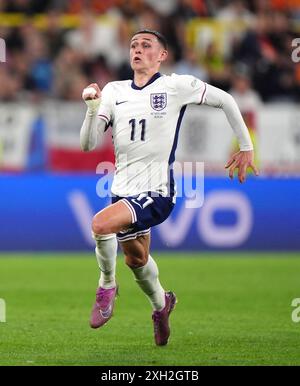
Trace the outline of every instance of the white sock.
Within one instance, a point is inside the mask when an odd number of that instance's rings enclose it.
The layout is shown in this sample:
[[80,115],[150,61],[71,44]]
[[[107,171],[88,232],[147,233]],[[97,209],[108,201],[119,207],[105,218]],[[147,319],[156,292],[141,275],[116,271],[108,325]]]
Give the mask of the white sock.
[[165,306],[165,292],[159,281],[158,277],[159,273],[157,265],[151,256],[149,255],[147,263],[143,266],[138,268],[133,268],[132,270],[136,281],[148,298],[154,310],[162,310]]
[[96,246],[95,251],[98,264],[100,269],[100,273],[99,286],[103,288],[112,288],[116,286],[115,276],[116,266],[117,249],[118,245],[115,233],[112,235],[107,235],[103,236],[95,235],[94,236],[96,242]]

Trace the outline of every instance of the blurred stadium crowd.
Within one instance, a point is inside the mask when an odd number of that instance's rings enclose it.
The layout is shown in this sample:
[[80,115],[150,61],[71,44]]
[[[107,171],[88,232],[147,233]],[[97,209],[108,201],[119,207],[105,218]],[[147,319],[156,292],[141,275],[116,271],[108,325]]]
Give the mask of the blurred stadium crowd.
[[[300,100],[300,67],[291,60],[292,40],[297,37],[297,28],[300,17],[300,0],[237,0],[233,1],[215,0],[108,0],[104,1],[90,0],[0,0],[0,37],[5,40],[7,48],[7,64],[0,66],[0,101],[19,101],[24,99],[35,102],[47,97],[74,101],[80,99],[82,90],[89,82],[98,82],[101,87],[111,80],[130,78],[132,74],[128,62],[128,44],[133,31],[146,27],[161,31],[168,38],[170,51],[168,62],[164,66],[161,72],[168,73],[176,72],[192,74],[227,91],[233,88],[247,88],[264,101],[285,101],[296,102]],[[188,29],[196,17],[204,20],[208,18],[228,24],[241,23],[243,27],[238,34],[233,34],[228,51],[224,51],[213,41],[205,47],[205,51],[200,51],[188,41]]]

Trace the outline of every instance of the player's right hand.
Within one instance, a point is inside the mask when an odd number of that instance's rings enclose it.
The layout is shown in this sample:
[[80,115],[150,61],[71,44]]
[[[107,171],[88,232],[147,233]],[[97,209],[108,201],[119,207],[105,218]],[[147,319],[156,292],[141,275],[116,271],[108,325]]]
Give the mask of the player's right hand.
[[101,95],[101,91],[97,83],[92,83],[85,88],[82,93],[82,97],[84,101],[98,99],[100,99]]
[[88,113],[92,115],[94,115],[98,110],[100,103],[101,91],[99,87],[96,83],[92,83],[84,89],[82,93],[82,97],[86,104],[88,108]]

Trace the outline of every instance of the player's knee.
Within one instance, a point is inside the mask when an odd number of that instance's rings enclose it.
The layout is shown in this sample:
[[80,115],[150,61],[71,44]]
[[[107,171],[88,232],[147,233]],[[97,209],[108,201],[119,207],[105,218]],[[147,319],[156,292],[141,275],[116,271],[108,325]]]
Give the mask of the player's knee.
[[125,257],[125,261],[128,266],[133,269],[138,268],[144,266],[147,262],[148,256],[145,255],[145,253],[140,253],[136,254],[126,254]]
[[105,222],[100,219],[96,216],[93,218],[92,225],[92,230],[95,235],[106,235],[104,234],[108,233],[106,227]]

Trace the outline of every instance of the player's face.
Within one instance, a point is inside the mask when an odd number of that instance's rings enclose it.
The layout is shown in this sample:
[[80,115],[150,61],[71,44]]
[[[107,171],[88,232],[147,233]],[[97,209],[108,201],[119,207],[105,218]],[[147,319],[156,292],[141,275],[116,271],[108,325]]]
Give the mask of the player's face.
[[134,36],[131,42],[130,51],[130,60],[131,66],[134,71],[153,70],[158,70],[161,62],[165,60],[167,56],[167,52],[162,46],[154,35],[148,34],[139,34]]

